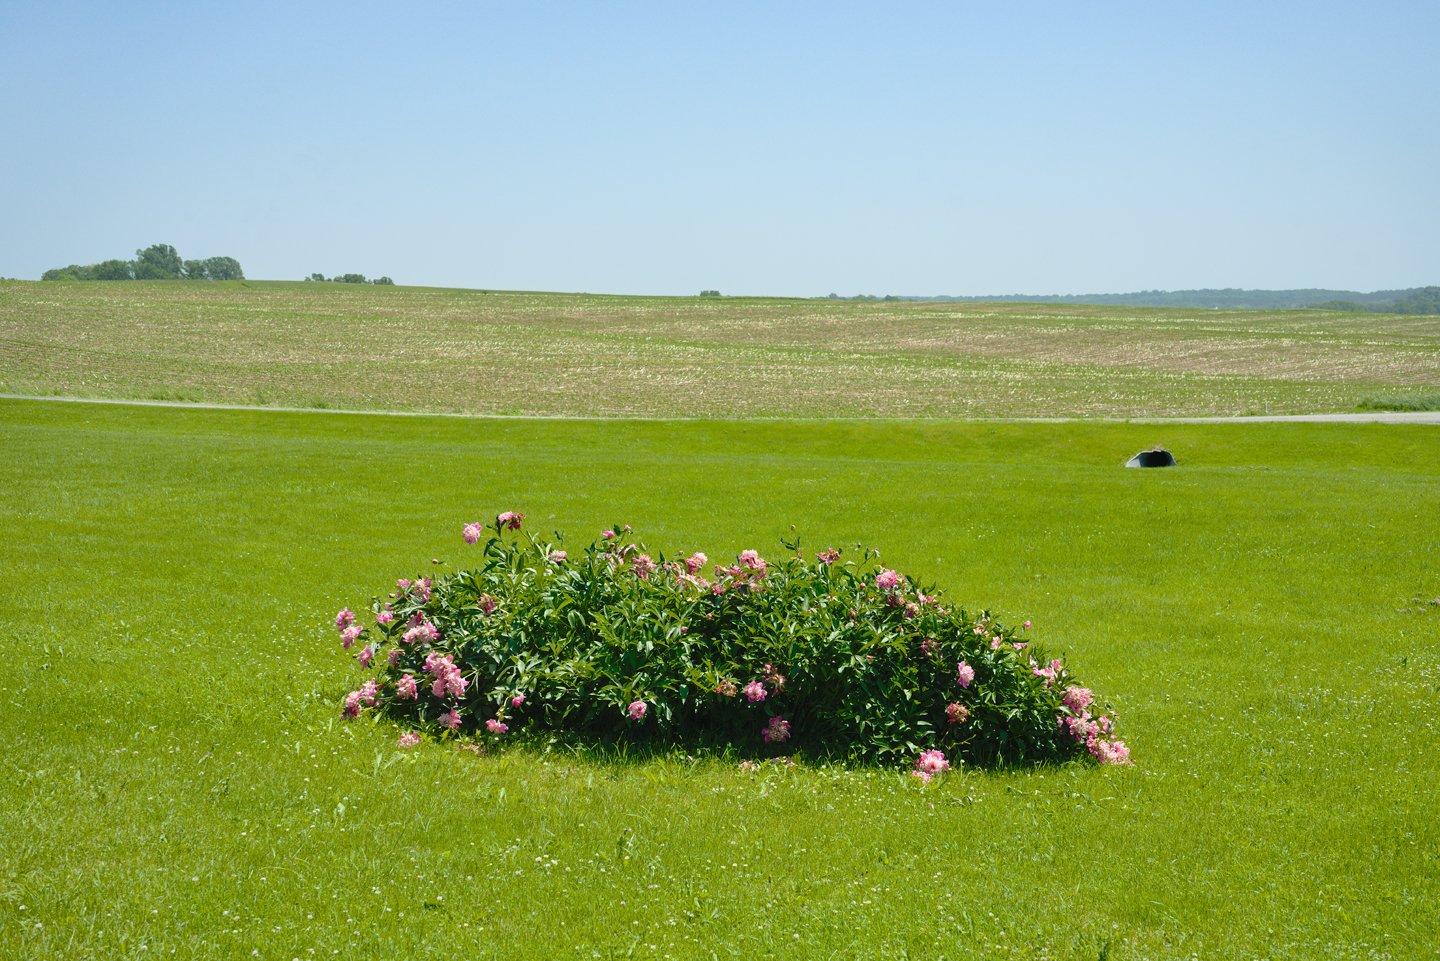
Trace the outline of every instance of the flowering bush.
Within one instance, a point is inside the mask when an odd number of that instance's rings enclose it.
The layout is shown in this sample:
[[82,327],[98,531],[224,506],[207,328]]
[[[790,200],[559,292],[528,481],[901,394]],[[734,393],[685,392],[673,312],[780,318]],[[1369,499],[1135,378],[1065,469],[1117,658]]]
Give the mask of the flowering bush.
[[[381,710],[415,727],[504,738],[526,732],[727,744],[743,752],[803,749],[816,754],[880,761],[914,760],[916,775],[926,782],[957,761],[981,763],[1059,760],[1088,755],[1103,763],[1128,762],[1128,751],[1089,690],[1076,685],[1060,659],[1045,660],[1021,630],[1003,626],[986,611],[970,613],[896,571],[875,566],[873,551],[847,562],[835,548],[809,558],[792,542],[781,560],[767,560],[751,549],[707,572],[708,557],[700,552],[674,562],[630,540],[628,526],[608,531],[580,552],[520,534],[524,515],[507,510],[490,524],[466,523],[461,534],[477,553],[474,566],[435,578],[401,579],[387,599],[373,602],[367,624],[347,609],[334,619],[344,648],[360,647],[357,662],[371,674],[343,703],[345,717]],[[408,732],[399,743],[412,747],[420,738]]]

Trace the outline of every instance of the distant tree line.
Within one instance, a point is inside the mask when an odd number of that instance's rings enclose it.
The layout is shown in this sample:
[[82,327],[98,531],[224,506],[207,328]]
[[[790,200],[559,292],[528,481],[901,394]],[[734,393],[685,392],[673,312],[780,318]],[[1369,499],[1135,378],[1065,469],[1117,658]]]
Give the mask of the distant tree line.
[[137,251],[134,260],[113,259],[90,265],[74,265],[46,270],[40,279],[47,281],[64,280],[90,281],[117,280],[244,280],[244,274],[239,262],[233,257],[214,257],[201,260],[183,260],[174,247],[167,244],[155,244]]
[[1440,315],[1440,286],[1429,286],[1410,290],[1403,296],[1384,303],[1363,303],[1341,299],[1322,302],[1312,306],[1320,309],[1399,314]]
[[349,273],[337,275],[328,278],[320,273],[313,273],[304,279],[308,282],[327,282],[382,285],[393,286],[394,282],[390,277],[384,276],[373,279],[367,279],[365,275],[357,273]]
[[1150,290],[1127,293],[1055,295],[904,296],[863,294],[845,298],[833,292],[824,299],[857,301],[992,302],[1014,302],[1048,304],[1092,304],[1096,305],[1214,309],[1298,309],[1309,308],[1403,314],[1440,314],[1440,287],[1364,292],[1322,289],[1261,290],[1241,289]]

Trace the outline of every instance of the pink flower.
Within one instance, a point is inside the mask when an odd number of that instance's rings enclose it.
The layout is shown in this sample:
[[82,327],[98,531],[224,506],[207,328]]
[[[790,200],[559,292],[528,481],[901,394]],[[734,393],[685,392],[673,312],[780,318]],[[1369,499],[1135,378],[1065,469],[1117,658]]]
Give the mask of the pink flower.
[[648,710],[648,705],[643,701],[637,700],[630,703],[627,710],[628,715],[631,720],[640,721],[645,717]]
[[498,528],[507,528],[511,530],[520,530],[524,518],[524,514],[511,511],[507,511],[497,515],[496,522]]
[[767,572],[767,562],[754,550],[744,550],[739,556],[739,560],[742,565],[763,578]]
[[356,658],[362,668],[369,668],[372,662],[374,654],[372,647],[368,646],[357,654]]
[[742,692],[750,703],[757,703],[765,700],[768,692],[764,686],[758,681],[752,681],[744,687]]
[[1023,628],[1027,630],[1031,628],[1032,622],[1028,619],[1023,622]]
[[933,657],[939,653],[940,647],[939,643],[932,638],[927,638],[922,639],[920,646],[921,651],[924,655]]
[[497,600],[486,592],[479,597],[478,605],[482,612],[487,616],[491,615],[497,608],[498,604]]
[[453,657],[448,655],[441,657],[432,652],[426,659],[424,666],[434,677],[431,687],[432,696],[443,697],[447,694],[457,697],[462,697],[469,682],[462,676],[460,669],[453,663]]
[[412,644],[427,642],[434,642],[440,638],[440,633],[434,626],[423,619],[423,614],[417,614],[416,618],[412,620],[412,626],[403,634],[401,639],[403,643]]
[[828,565],[832,564],[837,561],[840,555],[840,550],[831,548],[817,553],[817,559],[821,564]]
[[403,591],[408,590],[411,584],[411,582],[407,579],[397,579],[396,585],[398,590]]
[[904,605],[904,618],[911,619],[917,617],[920,611],[920,607],[917,603],[911,602]]
[[1076,714],[1081,714],[1093,702],[1093,693],[1088,689],[1072,686],[1066,688],[1062,700],[1066,707]]
[[338,630],[343,630],[353,624],[355,620],[355,615],[347,608],[340,611],[336,616],[335,623]]
[[485,725],[488,731],[493,734],[500,735],[504,734],[508,732],[508,726],[499,720],[494,718],[486,719]]
[[357,624],[352,624],[341,631],[342,647],[347,650],[352,646],[362,633],[363,627]]
[[1047,687],[1055,681],[1058,675],[1063,669],[1063,665],[1061,660],[1057,658],[1051,661],[1048,667],[1042,668],[1036,666],[1034,660],[1031,661],[1032,675],[1045,678]]
[[349,718],[357,717],[361,712],[362,708],[361,699],[361,693],[358,691],[354,691],[347,694],[342,711],[342,716]]
[[422,736],[417,732],[412,731],[401,734],[397,741],[397,746],[402,749],[406,749],[413,748],[422,742]]
[[525,703],[525,695],[518,693],[510,699],[512,707],[518,709]]
[[1028,646],[1028,642],[1012,642],[1012,648],[1018,651],[1022,650]]
[[1129,750],[1123,741],[1107,741],[1096,738],[1087,745],[1093,756],[1102,764],[1122,765],[1131,763]]
[[725,697],[736,697],[738,690],[737,686],[734,681],[727,678],[720,681],[715,688],[715,693]]
[[452,709],[440,719],[439,723],[443,726],[453,731],[461,725],[461,717],[457,710]]
[[973,668],[964,661],[960,661],[957,666],[957,684],[963,688],[968,688],[975,678],[975,672]]
[[422,602],[428,602],[431,596],[432,582],[429,578],[414,581],[411,589]]
[[945,713],[949,724],[957,724],[962,723],[968,719],[969,715],[969,710],[961,704],[953,702],[947,706]]
[[655,562],[646,554],[642,553],[636,557],[632,563],[632,568],[637,577],[643,579],[647,579],[656,568]]
[[395,621],[395,616],[393,612],[389,610],[382,610],[376,614],[376,622],[380,625],[386,625]]
[[607,529],[603,531],[601,535],[602,539],[608,540],[615,539],[617,535],[614,530]]
[[767,662],[764,666],[764,680],[769,686],[772,691],[777,694],[783,691],[786,680],[785,676]]
[[684,564],[689,575],[697,575],[708,561],[708,556],[701,552],[697,552],[685,559]]
[[552,563],[558,565],[564,564],[567,560],[568,556],[567,551],[556,549],[549,552],[546,558]]
[[950,766],[942,751],[937,749],[924,752],[917,758],[912,775],[919,778],[923,783],[927,783],[934,777],[948,770]]
[[375,680],[369,680],[362,685],[358,692],[360,698],[366,705],[375,705],[378,695],[378,689]]
[[402,699],[417,700],[418,694],[416,679],[412,674],[406,673],[396,683],[397,696]]
[[899,585],[901,578],[896,571],[888,569],[882,569],[881,573],[876,577],[876,587],[881,590],[886,591],[892,591]]
[[991,650],[998,650],[1002,647],[1002,642],[999,636],[996,636],[992,638],[989,646]]
[[462,531],[462,536],[467,544],[474,544],[478,542],[483,535],[483,526],[478,522],[472,522],[464,525]]
[[387,655],[387,661],[390,666],[394,666],[398,664],[402,652],[397,648],[392,648]]
[[766,743],[781,743],[789,739],[791,727],[790,723],[780,716],[773,716],[766,727],[762,729],[762,737]]

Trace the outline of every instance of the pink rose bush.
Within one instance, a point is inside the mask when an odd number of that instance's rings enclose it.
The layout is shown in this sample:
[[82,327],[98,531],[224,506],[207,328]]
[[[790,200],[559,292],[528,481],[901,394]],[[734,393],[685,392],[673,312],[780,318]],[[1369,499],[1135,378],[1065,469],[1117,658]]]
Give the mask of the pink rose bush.
[[827,757],[903,764],[927,783],[955,765],[1077,760],[1111,765],[1130,763],[1129,747],[1115,736],[1115,714],[1073,677],[1063,660],[1044,656],[1038,643],[983,610],[972,612],[913,577],[876,565],[874,551],[804,553],[795,542],[768,558],[753,548],[717,564],[699,550],[669,558],[638,541],[627,525],[614,525],[584,549],[545,540],[523,526],[524,515],[505,510],[486,526],[474,521],[460,528],[470,561],[462,570],[397,581],[395,590],[371,603],[372,628],[347,607],[333,618],[343,648],[360,644],[364,682],[344,698],[341,713],[351,719],[378,712],[410,728],[400,746],[418,745],[421,730],[445,738],[478,734],[698,744],[762,753],[797,750]]

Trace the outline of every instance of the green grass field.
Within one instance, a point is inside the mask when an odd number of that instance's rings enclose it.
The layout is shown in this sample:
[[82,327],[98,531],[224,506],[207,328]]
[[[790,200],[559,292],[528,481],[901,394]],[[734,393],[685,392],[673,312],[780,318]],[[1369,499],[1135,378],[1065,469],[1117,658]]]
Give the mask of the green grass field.
[[0,281],[0,393],[174,400],[347,409],[710,418],[765,417],[1111,417],[1348,411],[1364,403],[1433,404],[1440,384],[1440,318],[1308,311],[1264,312],[1008,304],[869,303],[798,299],[619,297],[289,283],[52,283]]
[[[1157,425],[498,421],[154,409],[0,401],[7,455],[0,463],[0,568],[11,604],[0,626],[0,737],[8,770],[0,798],[0,958],[903,958],[1199,959],[1434,958],[1440,939],[1440,763],[1435,705],[1440,691],[1440,451],[1433,428],[1367,425]],[[893,566],[939,582],[962,601],[1035,622],[1034,632],[1118,708],[1135,767],[955,772],[925,790],[898,771],[801,767],[746,774],[722,759],[590,757],[523,748],[479,756],[434,744],[401,755],[392,726],[338,720],[339,701],[358,673],[333,639],[332,614],[431,562],[464,560],[459,522],[507,507],[526,511],[532,525],[585,536],[620,519],[666,550],[773,548],[794,522],[810,547],[866,540]],[[258,380],[222,388],[197,361],[194,391],[210,399],[240,400],[300,369],[307,346],[288,365],[256,366]],[[159,296],[6,284],[6,337],[14,337],[15,300],[57,291],[55,316],[85,313],[84,298]],[[379,291],[343,292],[329,318],[338,351],[356,317],[385,330]],[[195,294],[187,315],[232,326],[271,293]],[[97,322],[96,347],[127,357],[119,333],[146,305],[124,302]],[[1125,471],[1123,459],[1158,440],[1178,453],[1178,470]],[[7,390],[62,389],[52,370],[6,361]],[[1420,359],[1433,377],[1434,350],[1403,341],[1365,349]],[[108,392],[142,392],[148,382],[123,365]],[[489,393],[447,394],[439,406],[486,406]],[[208,349],[172,332],[180,365]],[[398,321],[388,336],[397,370],[408,340]],[[444,395],[442,363],[414,375]],[[48,335],[63,343],[82,325],[66,320]],[[350,355],[314,383],[337,385]],[[237,339],[236,370],[259,339]]]

